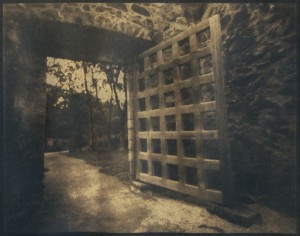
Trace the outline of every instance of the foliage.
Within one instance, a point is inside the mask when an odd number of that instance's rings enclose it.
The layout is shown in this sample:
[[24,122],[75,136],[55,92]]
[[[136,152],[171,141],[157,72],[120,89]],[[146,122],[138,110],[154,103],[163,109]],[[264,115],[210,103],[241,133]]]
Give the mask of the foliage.
[[[87,146],[94,150],[104,148],[108,148],[112,149],[118,147],[122,144],[126,147],[127,133],[126,124],[127,116],[126,75],[124,66],[105,63],[92,64],[94,63],[65,61],[61,60],[54,60],[52,63],[48,62],[48,74],[55,82],[54,86],[48,85],[47,90],[47,137],[56,137],[69,139],[69,148],[75,151]],[[109,96],[103,97],[104,92],[107,87],[109,88]]]

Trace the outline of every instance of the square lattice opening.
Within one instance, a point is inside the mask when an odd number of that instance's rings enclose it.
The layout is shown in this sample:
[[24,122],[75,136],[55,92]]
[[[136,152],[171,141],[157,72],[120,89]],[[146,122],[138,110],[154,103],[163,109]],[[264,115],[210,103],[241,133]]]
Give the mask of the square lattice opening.
[[155,74],[154,74],[149,77],[149,82],[148,80],[149,84],[148,87],[150,88],[154,88],[158,87],[159,78],[159,74],[157,73]]
[[141,98],[140,100],[139,98],[139,111],[145,111],[146,109],[146,105],[145,98]]
[[173,107],[175,106],[175,102],[174,93],[175,92],[172,91],[168,92],[164,94],[165,100],[165,107]]
[[182,140],[183,144],[184,156],[186,157],[195,158],[196,156],[196,141],[192,139],[184,139]]
[[172,47],[170,47],[172,46],[168,47],[162,50],[163,54],[163,57],[164,63],[167,63],[171,61],[172,59]]
[[166,116],[165,117],[166,127],[167,131],[176,131],[176,119],[175,115],[168,115]]
[[169,179],[174,181],[178,181],[179,180],[178,171],[178,166],[173,164],[167,164],[168,174]]
[[197,173],[197,169],[192,167],[185,167],[186,180],[186,184],[197,186],[198,186]]
[[174,81],[174,73],[173,69],[167,69],[169,70],[165,70],[163,73],[164,80],[164,84],[167,85],[172,84]]
[[206,47],[210,41],[210,28],[208,28],[206,29],[201,31],[196,34],[198,46],[198,48]]
[[181,96],[181,103],[182,105],[186,105],[193,104],[193,90],[190,86],[189,88],[184,88],[180,90]]
[[187,38],[183,40],[178,43],[179,53],[180,56],[184,55],[190,52],[189,38]]
[[148,162],[145,160],[140,160],[140,165],[142,174],[143,173],[148,173]]
[[218,144],[217,140],[203,140],[203,154],[206,159],[213,159],[218,160],[219,158],[219,151]]
[[151,117],[151,123],[152,131],[159,131],[160,129],[160,118],[158,117]]
[[138,66],[139,70],[140,73],[144,71],[144,59],[140,59],[138,62]]
[[139,118],[139,131],[146,131],[147,129],[147,125],[146,118]]
[[152,139],[152,153],[159,153],[157,154],[161,153],[161,143],[160,139]]
[[212,56],[209,56],[201,58],[199,60],[199,74],[202,75],[207,74],[212,72],[213,68],[212,60]]
[[172,155],[176,156],[177,154],[177,140],[175,139],[166,139],[167,151],[167,155]]
[[149,57],[149,67],[152,68],[156,66],[157,64],[157,55],[155,52],[153,55],[152,53]]
[[145,91],[145,79],[143,78],[138,80],[138,84],[139,92]]
[[202,112],[203,129],[206,130],[216,130],[217,128],[216,115],[216,111],[210,111],[206,112]]
[[182,114],[182,122],[183,130],[186,131],[193,131],[195,129],[194,122],[194,114],[192,113],[188,113],[186,114]]
[[199,87],[199,101],[202,102],[207,102],[214,101],[215,99],[215,85],[213,83],[210,83],[202,85]]
[[153,175],[155,176],[162,177],[162,170],[161,163],[157,161],[153,161],[152,163]]
[[147,152],[147,140],[145,139],[140,139],[140,151],[143,152]]
[[159,95],[154,95],[150,97],[151,108],[152,110],[159,109]]
[[192,71],[191,62],[190,62],[183,64],[179,66],[180,78],[181,80],[185,80],[191,78],[192,76]]

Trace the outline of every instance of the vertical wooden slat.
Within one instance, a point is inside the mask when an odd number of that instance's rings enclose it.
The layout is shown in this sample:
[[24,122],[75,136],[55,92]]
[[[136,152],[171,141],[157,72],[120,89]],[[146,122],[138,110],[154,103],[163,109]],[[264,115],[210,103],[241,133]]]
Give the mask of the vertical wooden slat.
[[[201,143],[200,134],[203,128],[202,126],[202,122],[200,110],[200,106],[198,104],[198,91],[197,87],[192,86],[196,84],[197,84],[199,77],[198,78],[199,72],[199,63],[198,58],[195,59],[191,61],[192,64],[193,76],[191,84],[191,88],[193,89],[193,100],[195,105],[194,108],[194,114],[195,130],[197,134],[196,139],[195,137],[196,145],[196,152],[197,166],[196,164],[197,170],[197,177],[198,185],[200,189],[204,189],[205,187],[204,163],[202,152],[202,148]],[[190,36],[190,44],[191,52],[193,52],[197,51],[198,44],[197,41],[196,34],[194,34]]]
[[[160,133],[162,134],[161,137],[161,151],[162,157],[161,161],[162,169],[162,173],[163,183],[165,182],[168,176],[166,162],[166,156],[167,152],[166,147],[166,141],[164,135],[164,133],[165,129],[163,120],[164,118],[164,108],[165,110],[164,103],[164,93],[162,87],[163,89],[164,82],[163,73],[161,70],[159,73],[159,79],[158,86],[159,94],[160,114],[159,118],[160,120]],[[157,61],[158,65],[162,65],[163,63],[163,54],[162,50],[159,50],[157,53]]]
[[212,45],[212,49],[213,71],[215,75],[216,87],[215,91],[216,97],[216,105],[217,123],[219,135],[218,143],[221,163],[222,188],[223,192],[223,200],[224,204],[231,205],[234,201],[235,196],[233,183],[231,162],[229,152],[229,147],[227,129],[227,121],[226,106],[224,90],[224,79],[223,60],[221,50],[221,38],[220,19],[219,15],[215,15],[209,19],[210,28]]
[[[150,137],[151,137],[151,128],[150,119],[151,118],[147,117],[147,147],[148,165],[148,174],[151,175],[152,175],[152,163],[150,159],[152,151],[152,141]],[[147,94],[145,98],[146,102],[146,112],[150,112],[148,111],[151,110],[150,96],[148,95]]]
[[150,61],[149,56],[148,56],[144,58],[144,70],[148,70],[150,66]]
[[153,171],[153,167],[151,159],[152,149],[151,150],[152,141],[150,137],[150,135],[148,135],[147,142],[147,149],[148,165],[148,175],[152,175]]
[[[179,68],[177,64],[174,69],[175,70],[174,77],[174,89],[175,107],[176,111],[175,115],[176,119],[176,132],[178,133],[182,130],[181,117],[180,109],[179,109],[181,101],[180,96],[180,92],[179,88],[180,78]],[[185,183],[186,178],[183,159],[184,154],[182,140],[179,134],[176,140],[177,142],[177,148],[178,168],[179,183],[183,189],[183,187]],[[172,45],[172,58],[178,58],[178,52],[179,54],[178,47],[178,43],[176,43]]]
[[128,76],[127,83],[127,88],[128,106],[127,110],[128,114],[128,155],[129,161],[130,175],[132,179],[136,179],[136,173],[140,173],[137,170],[137,140],[136,136],[137,130],[137,120],[136,113],[137,109],[136,98],[136,93],[134,84],[135,84],[134,80],[138,77],[136,77],[137,70],[137,66],[135,61],[133,61],[133,65],[132,67],[128,66],[127,69]]
[[190,50],[191,52],[195,52],[197,49],[197,41],[196,34],[192,34],[192,36],[191,34],[189,38]]

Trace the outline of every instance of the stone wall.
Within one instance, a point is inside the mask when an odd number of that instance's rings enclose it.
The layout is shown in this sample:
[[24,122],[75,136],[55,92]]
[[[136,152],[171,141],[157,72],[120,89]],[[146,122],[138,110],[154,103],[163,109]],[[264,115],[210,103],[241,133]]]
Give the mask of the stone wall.
[[4,136],[5,144],[3,164],[4,174],[4,226],[16,230],[28,219],[28,214],[38,205],[39,201],[42,197],[43,159],[45,111],[45,104],[46,100],[45,87],[46,58],[42,58],[37,52],[28,46],[27,38],[23,37],[19,22],[16,22],[12,19],[4,22],[5,26],[4,43]]
[[137,4],[135,3],[45,3],[36,3],[26,4],[21,3],[17,4],[4,4],[5,13],[29,19],[37,19],[42,21],[44,20],[65,23],[77,24],[85,26],[92,26],[98,28],[119,32],[134,37],[142,39],[152,40],[157,42],[161,41],[163,37],[162,32],[172,27],[170,25],[177,21],[179,29],[181,23],[187,25],[182,17],[183,23],[177,18],[183,15],[183,10],[180,4],[148,3]]
[[231,156],[234,161],[237,183],[239,190],[254,194],[261,193],[284,195],[282,201],[292,203],[295,196],[295,163],[296,157],[295,153],[296,107],[296,53],[295,4],[209,4],[202,18],[207,18],[215,14],[220,14],[221,18],[222,38],[222,44],[224,60],[226,94]]

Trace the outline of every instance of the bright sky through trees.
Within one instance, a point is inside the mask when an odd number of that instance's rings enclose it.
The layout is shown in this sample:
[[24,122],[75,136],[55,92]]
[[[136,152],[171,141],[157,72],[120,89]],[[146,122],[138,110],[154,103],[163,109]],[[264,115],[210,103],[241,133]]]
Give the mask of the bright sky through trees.
[[[106,82],[106,76],[104,72],[99,72],[99,67],[94,72],[93,78],[98,79],[98,85],[97,83],[99,96],[102,102],[110,101],[111,96],[111,90],[109,86]],[[75,91],[79,93],[81,92],[85,92],[84,83],[84,75],[83,68],[75,69],[72,73],[72,81],[74,81],[74,86]],[[50,66],[56,63],[60,64],[62,68],[62,72],[66,74],[70,72],[67,66],[72,66],[76,68],[75,62],[70,60],[64,59],[60,59],[49,57],[47,57],[47,66]],[[58,86],[58,78],[52,74],[47,73],[46,79],[46,83],[51,85]],[[94,87],[92,87],[92,73],[88,70],[87,76],[88,88],[91,94],[95,96],[96,92]],[[124,91],[118,91],[118,95],[121,103],[123,104],[125,99],[125,95]],[[67,84],[63,84],[62,89],[68,90]],[[121,70],[120,77],[125,76]]]

